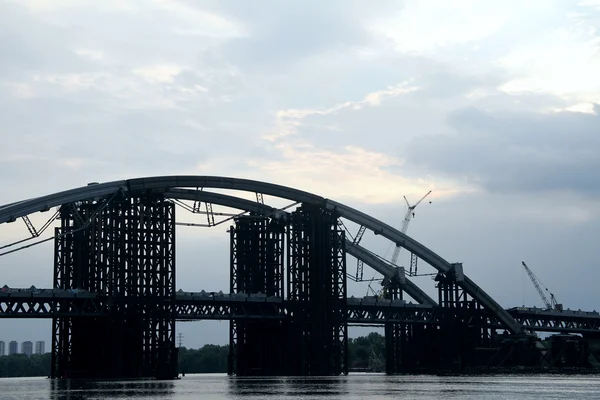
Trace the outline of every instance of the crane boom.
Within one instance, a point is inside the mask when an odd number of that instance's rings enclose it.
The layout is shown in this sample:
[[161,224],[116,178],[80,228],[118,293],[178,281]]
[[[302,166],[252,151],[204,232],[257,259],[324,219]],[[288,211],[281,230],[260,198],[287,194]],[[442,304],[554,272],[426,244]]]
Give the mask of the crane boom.
[[425,194],[417,203],[412,206],[413,211],[414,210],[432,191],[431,190]]
[[[408,208],[404,218],[403,223],[400,231],[404,234],[406,233],[411,220],[414,215],[414,209],[432,192],[431,190],[425,194],[418,202],[411,206],[405,196],[404,197],[406,203]],[[391,260],[391,263],[396,266],[400,251],[401,246],[397,245],[394,250]]]
[[[552,301],[549,301],[547,297],[542,289],[540,285],[540,281],[526,264],[523,260],[522,264],[527,273],[529,277],[543,301],[545,305],[548,309],[555,309],[555,302],[554,294],[550,293]],[[548,291],[548,289],[545,290]]]

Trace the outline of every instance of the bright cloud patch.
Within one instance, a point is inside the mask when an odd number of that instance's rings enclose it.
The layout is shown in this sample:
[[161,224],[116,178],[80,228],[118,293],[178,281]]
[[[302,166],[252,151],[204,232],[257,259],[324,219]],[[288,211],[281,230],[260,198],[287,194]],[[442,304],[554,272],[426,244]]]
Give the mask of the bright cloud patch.
[[418,86],[413,86],[407,81],[384,89],[369,93],[360,101],[347,101],[325,109],[293,109],[281,110],[276,113],[277,123],[276,122],[277,131],[273,134],[267,135],[264,139],[271,140],[294,133],[297,127],[301,125],[300,120],[312,116],[323,116],[335,114],[341,111],[346,110],[358,111],[367,106],[377,106],[388,97],[393,97],[414,92],[418,90]]
[[317,148],[311,144],[300,145],[280,144],[273,149],[273,157],[277,153],[278,161],[253,160],[249,162],[250,166],[259,170],[258,175],[265,179],[277,182],[286,182],[291,186],[336,199],[378,204],[402,201],[402,196],[408,193],[420,193],[427,189],[435,188],[437,195],[452,194],[455,186],[448,182],[437,181],[433,179],[413,178],[406,177],[404,161],[384,154],[350,146],[337,151]]
[[581,26],[578,22],[578,26],[558,29],[539,42],[518,47],[499,60],[499,65],[517,76],[500,87],[501,90],[511,94],[517,94],[525,92],[545,92],[574,100],[600,101],[600,80],[597,75],[600,70],[600,38],[592,26]]
[[[402,52],[429,53],[439,48],[467,43],[473,43],[485,38],[498,31],[510,18],[514,5],[478,1],[474,0],[465,0],[461,1],[429,1],[407,2],[405,7],[394,17],[389,17],[373,22],[372,29],[388,37],[395,42],[397,50]],[[522,1],[519,6],[523,7]]]
[[155,83],[169,83],[173,82],[175,76],[182,71],[182,67],[175,65],[157,65],[153,66],[149,66],[137,68],[133,70],[133,73],[145,79],[150,82]]

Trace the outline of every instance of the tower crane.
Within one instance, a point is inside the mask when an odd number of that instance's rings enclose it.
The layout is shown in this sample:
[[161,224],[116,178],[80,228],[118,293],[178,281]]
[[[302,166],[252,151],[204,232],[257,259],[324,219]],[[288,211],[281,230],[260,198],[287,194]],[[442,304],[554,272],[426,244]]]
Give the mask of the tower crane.
[[[417,202],[413,205],[411,205],[404,195],[404,199],[407,205],[407,211],[405,215],[401,229],[401,231],[404,235],[406,233],[411,220],[415,215],[414,211],[419,204],[433,191],[430,190]],[[392,265],[397,265],[398,257],[401,249],[401,245],[397,245],[394,250],[391,260]],[[416,273],[416,256],[411,254],[411,260],[410,275],[413,275],[413,265]]]
[[[409,223],[414,216],[414,210],[432,191],[430,190],[417,202],[413,205],[410,205],[405,195],[404,198],[408,208],[400,231],[405,234],[408,228]],[[368,296],[371,291],[375,297],[382,297],[384,293],[384,289],[377,290],[373,289],[371,285],[374,279],[372,278],[369,283],[366,296]],[[362,261],[357,260],[357,270],[356,277],[351,277],[352,280],[358,281],[362,281],[363,269]],[[410,276],[413,276],[413,266],[416,275],[417,256],[412,253],[411,258]],[[397,265],[398,257],[401,246],[397,245],[392,256],[391,262],[393,265]],[[354,244],[358,244],[362,238],[365,228],[361,226],[354,240]]]
[[[522,264],[524,268],[542,300],[547,308],[552,310],[556,310],[560,311],[562,309],[562,305],[558,304],[555,297],[553,293],[551,293],[545,286],[543,291],[541,287],[543,285],[542,283],[526,264],[523,260]],[[549,301],[546,295],[545,296],[544,290],[546,291],[550,294],[550,299]]]

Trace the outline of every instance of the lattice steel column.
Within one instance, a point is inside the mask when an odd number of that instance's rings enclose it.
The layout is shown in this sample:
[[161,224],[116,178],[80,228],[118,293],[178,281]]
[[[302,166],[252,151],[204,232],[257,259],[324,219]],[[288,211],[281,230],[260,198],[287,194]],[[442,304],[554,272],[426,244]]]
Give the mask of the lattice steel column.
[[[230,227],[230,292],[242,294],[252,297],[282,297],[283,287],[283,240],[284,226],[277,221],[256,215],[235,218],[235,226]],[[279,321],[267,318],[255,320],[231,320],[230,325],[230,350],[228,362],[228,373],[240,375],[277,375],[284,374],[284,350],[282,327]],[[249,303],[244,305],[246,312],[260,314],[259,306]]]
[[345,234],[345,230],[338,225],[336,215],[331,216],[336,219],[336,224],[331,228],[332,244],[331,248],[332,256],[332,327],[333,338],[332,373],[335,375],[343,374],[348,375],[348,328],[346,320],[347,312],[347,292],[346,269]]
[[[79,258],[83,244],[79,244],[82,240],[82,235],[75,230],[84,228],[81,217],[75,219],[74,214],[79,212],[75,205],[61,206],[60,213],[61,227],[55,229],[55,244],[53,288],[67,290],[75,289],[75,281],[78,276]],[[54,317],[52,323],[51,378],[62,378],[71,376],[72,340],[72,318],[62,317]],[[69,303],[61,302],[59,306],[61,310],[68,311]],[[76,232],[67,235],[66,232]]]
[[[386,374],[390,375],[399,373],[403,371],[403,360],[406,356],[407,336],[407,325],[398,323],[386,322],[384,326],[385,334],[386,368]],[[391,282],[385,289],[385,298],[391,300],[402,300],[403,292],[397,283]]]
[[437,283],[439,304],[445,311],[444,322],[441,327],[445,344],[440,355],[443,367],[458,370],[466,368],[486,365],[489,360],[490,351],[484,350],[492,347],[491,334],[489,327],[488,315],[480,303],[472,297],[458,284],[462,278],[462,264],[453,264],[452,269],[445,274],[439,273],[435,279]]
[[143,377],[176,378],[177,353],[175,342],[174,300],[175,296],[175,226],[174,205],[160,197],[114,199],[109,203],[102,201],[63,206],[61,210],[61,226],[56,232],[54,288],[75,291],[82,290],[110,297],[109,316],[101,318],[87,318],[55,319],[53,326],[52,377],[111,378]]
[[292,213],[288,234],[288,270],[287,295],[293,317],[289,332],[290,361],[293,365],[292,369],[295,375],[329,375],[347,372],[347,344],[346,301],[346,283],[345,242],[344,231],[338,227],[337,215],[316,206],[303,204],[299,209]]
[[175,324],[173,303],[175,296],[175,208],[173,204],[160,198],[133,199],[125,215],[128,231],[125,241],[126,268],[125,289],[125,297],[135,299],[134,305],[125,304],[126,324],[130,322],[129,329],[140,332],[131,338],[135,342],[141,339],[141,362],[143,375],[166,379],[176,377],[177,353],[175,342]]

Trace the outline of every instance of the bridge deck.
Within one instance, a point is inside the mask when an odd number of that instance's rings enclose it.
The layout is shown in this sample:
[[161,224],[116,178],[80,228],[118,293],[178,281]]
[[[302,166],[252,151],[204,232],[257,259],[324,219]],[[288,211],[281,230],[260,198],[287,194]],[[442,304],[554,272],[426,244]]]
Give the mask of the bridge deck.
[[[270,297],[258,295],[228,294],[209,292],[177,292],[174,301],[175,318],[181,321],[204,320],[259,319],[285,319],[292,315],[295,303],[276,297]],[[116,299],[107,296],[83,291],[67,291],[55,289],[12,289],[6,292],[0,292],[0,318],[104,317]],[[426,304],[414,304],[399,300],[394,301],[378,299],[373,297],[357,298],[347,298],[346,320],[350,324],[383,324],[387,322],[435,324],[440,322],[443,313],[453,311]],[[531,331],[574,333],[600,333],[600,313],[593,312],[565,310],[560,312],[533,308],[509,308],[507,312]],[[126,302],[143,302],[145,298],[131,297],[124,300]],[[501,325],[493,323],[489,327],[501,329]]]

